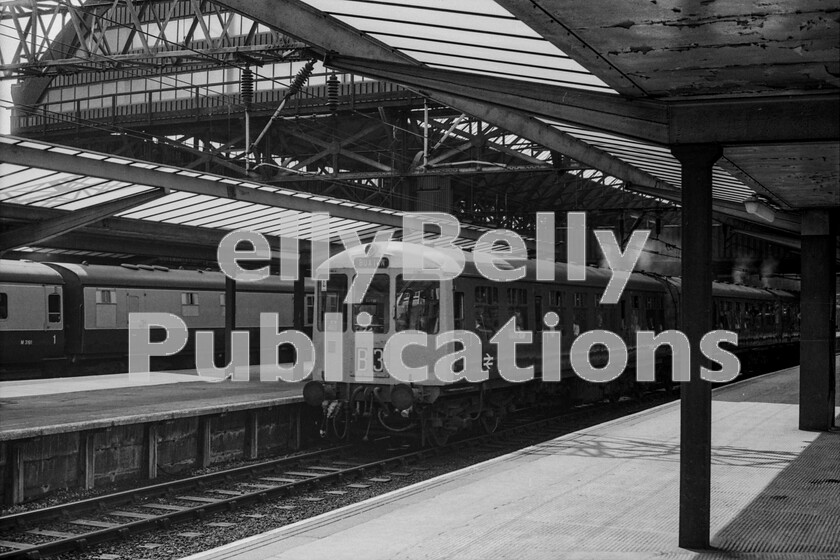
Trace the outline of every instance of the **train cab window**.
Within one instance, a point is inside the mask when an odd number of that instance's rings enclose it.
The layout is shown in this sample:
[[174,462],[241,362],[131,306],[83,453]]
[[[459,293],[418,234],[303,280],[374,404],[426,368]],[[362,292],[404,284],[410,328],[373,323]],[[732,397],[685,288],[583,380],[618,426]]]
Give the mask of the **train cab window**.
[[[371,329],[373,333],[385,333],[389,331],[389,321],[388,306],[390,294],[390,277],[386,274],[375,274],[370,283],[361,303],[353,304],[352,309],[352,323],[354,331]],[[369,327],[361,327],[357,322],[358,315],[364,312],[369,313],[372,318],[372,322]]]
[[199,316],[199,302],[198,293],[192,292],[184,292],[181,294],[182,316],[186,317],[189,316]]
[[342,274],[334,274],[330,276],[328,281],[321,281],[319,288],[319,313],[317,319],[317,329],[324,332],[324,318],[326,313],[340,313],[342,317],[342,330],[346,330],[347,326],[347,320],[344,302],[347,294],[348,286],[347,277]]
[[464,292],[454,292],[454,328],[460,330],[464,328],[465,311],[464,306]]
[[476,286],[475,291],[475,327],[479,336],[489,340],[496,332],[498,328],[499,301],[498,288],[493,286]]
[[394,317],[397,331],[410,330],[417,330],[431,334],[438,333],[440,311],[439,282],[435,281],[405,281],[402,275],[398,275],[396,280],[395,303]]
[[507,288],[508,305],[511,316],[516,318],[516,327],[520,330],[525,330],[528,326],[528,313],[527,290],[518,288]]
[[48,322],[53,323],[61,323],[61,296],[58,294],[49,294],[47,300]]
[[0,320],[8,319],[8,297],[7,293],[0,293]]

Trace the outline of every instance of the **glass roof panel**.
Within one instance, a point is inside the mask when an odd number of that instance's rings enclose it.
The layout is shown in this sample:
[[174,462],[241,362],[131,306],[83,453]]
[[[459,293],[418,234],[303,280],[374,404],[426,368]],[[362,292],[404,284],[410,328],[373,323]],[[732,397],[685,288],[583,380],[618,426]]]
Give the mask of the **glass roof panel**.
[[141,193],[152,190],[150,187],[138,185],[131,185],[121,188],[116,188],[97,195],[87,196],[78,200],[58,206],[53,206],[64,210],[76,210]]
[[614,91],[578,64],[570,60],[567,55],[496,3],[489,0],[452,3],[439,0],[424,2],[385,2],[366,0],[306,0],[310,5],[363,32],[367,33],[420,62],[439,67],[546,83],[561,83],[568,86],[605,91]]
[[224,205],[225,200],[201,195],[197,195],[190,200],[188,204],[181,203],[173,205],[169,204],[166,211],[158,210],[153,217],[155,220],[178,224],[200,214],[203,211],[218,212],[220,207]]
[[[82,179],[70,181],[62,185],[58,185],[48,197],[44,197],[38,204],[40,206],[58,208],[71,203],[80,202],[82,206],[88,206],[87,200],[112,191],[133,184],[131,183],[116,181],[108,181],[100,178],[86,177]],[[36,203],[36,200],[30,200],[29,203]]]
[[34,168],[28,168],[8,177],[3,177],[0,180],[0,193],[4,193],[11,189],[20,185],[25,188],[30,189],[38,183],[51,177],[61,176],[65,177],[70,175],[65,173],[59,173],[54,171]]
[[[599,131],[586,130],[575,126],[549,121],[545,121],[564,132],[568,133],[625,161],[678,188],[681,184],[681,167],[679,161],[665,148]],[[737,202],[741,202],[755,193],[736,178],[716,165],[713,171],[713,197]]]
[[157,200],[142,206],[119,214],[120,217],[136,219],[148,219],[156,221],[160,221],[159,216],[169,210],[183,207],[191,199],[199,199],[199,195],[188,193],[175,191]]

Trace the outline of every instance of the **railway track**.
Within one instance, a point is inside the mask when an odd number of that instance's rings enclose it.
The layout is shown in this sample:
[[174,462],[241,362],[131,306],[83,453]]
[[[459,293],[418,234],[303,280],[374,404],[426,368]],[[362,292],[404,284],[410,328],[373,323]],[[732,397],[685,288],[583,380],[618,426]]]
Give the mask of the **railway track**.
[[203,518],[215,513],[235,510],[253,504],[297,495],[318,488],[330,493],[344,493],[354,488],[365,488],[410,475],[410,471],[426,458],[451,452],[467,450],[510,449],[550,439],[565,430],[576,429],[590,417],[600,422],[606,410],[617,416],[652,406],[660,402],[625,401],[617,405],[591,405],[549,416],[520,418],[492,433],[460,439],[441,447],[406,451],[345,444],[212,473],[138,488],[46,508],[0,517],[0,547],[7,549],[0,553],[0,558],[39,558],[77,551],[142,532],[168,528],[176,523]]

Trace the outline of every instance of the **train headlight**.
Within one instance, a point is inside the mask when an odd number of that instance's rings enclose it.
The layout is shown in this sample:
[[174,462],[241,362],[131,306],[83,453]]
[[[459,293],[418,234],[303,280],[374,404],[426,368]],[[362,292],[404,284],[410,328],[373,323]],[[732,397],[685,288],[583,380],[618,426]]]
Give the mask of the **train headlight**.
[[308,381],[303,388],[303,398],[307,405],[314,406],[320,406],[325,399],[326,393],[324,385],[318,381]]
[[412,406],[414,401],[414,394],[412,388],[405,384],[399,384],[392,387],[391,392],[391,403],[398,411],[406,410]]

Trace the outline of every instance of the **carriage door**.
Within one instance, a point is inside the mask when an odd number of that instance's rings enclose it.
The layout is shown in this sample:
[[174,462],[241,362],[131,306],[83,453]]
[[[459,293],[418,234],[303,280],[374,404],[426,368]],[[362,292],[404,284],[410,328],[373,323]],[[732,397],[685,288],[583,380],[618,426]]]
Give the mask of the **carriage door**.
[[56,286],[45,286],[46,305],[45,330],[47,333],[46,344],[53,349],[46,353],[45,357],[51,357],[55,351],[59,351],[63,344],[63,325],[62,302],[62,291],[60,287]]
[[139,296],[129,294],[127,297],[127,306],[129,314],[133,313],[137,313],[140,311],[140,307]]

